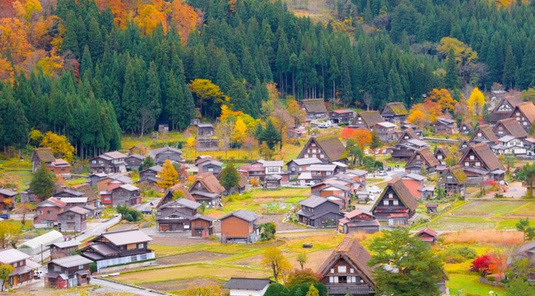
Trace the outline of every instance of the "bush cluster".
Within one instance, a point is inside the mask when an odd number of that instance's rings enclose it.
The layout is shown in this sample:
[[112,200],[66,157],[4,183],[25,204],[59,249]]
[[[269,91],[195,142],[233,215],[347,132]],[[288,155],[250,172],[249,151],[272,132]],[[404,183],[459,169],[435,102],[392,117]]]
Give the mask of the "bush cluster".
[[468,247],[464,247],[457,246],[447,249],[444,253],[444,257],[446,262],[449,263],[459,263],[463,262],[467,260],[476,258],[477,254],[477,252],[473,249]]
[[131,208],[125,205],[121,205],[117,206],[117,212],[122,215],[123,219],[124,219],[130,222],[135,222],[141,220],[143,217],[142,213],[139,211]]

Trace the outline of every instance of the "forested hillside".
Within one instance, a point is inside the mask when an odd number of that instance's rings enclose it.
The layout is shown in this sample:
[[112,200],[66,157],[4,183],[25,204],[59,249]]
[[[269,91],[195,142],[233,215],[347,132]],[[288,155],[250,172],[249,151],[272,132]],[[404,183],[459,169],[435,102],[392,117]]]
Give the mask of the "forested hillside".
[[173,129],[183,130],[188,126],[197,106],[205,117],[212,118],[219,116],[222,104],[259,118],[261,103],[268,99],[267,82],[275,81],[282,96],[291,95],[297,99],[323,97],[339,106],[380,108],[390,101],[403,101],[409,105],[422,100],[422,96],[435,88],[461,88],[463,84],[487,87],[498,81],[508,87],[526,88],[535,83],[535,29],[534,6],[516,3],[507,8],[481,0],[461,1],[420,0],[416,1],[354,0],[328,2],[335,16],[353,28],[350,32],[337,30],[336,19],[328,23],[315,23],[309,19],[294,16],[282,1],[242,0],[191,0],[184,3],[179,1],[83,0],[21,0],[2,2],[0,9],[0,76],[2,80],[0,102],[0,144],[4,146],[25,146],[30,128],[53,131],[68,136],[82,158],[119,148],[121,133],[147,133],[159,122],[169,123]]

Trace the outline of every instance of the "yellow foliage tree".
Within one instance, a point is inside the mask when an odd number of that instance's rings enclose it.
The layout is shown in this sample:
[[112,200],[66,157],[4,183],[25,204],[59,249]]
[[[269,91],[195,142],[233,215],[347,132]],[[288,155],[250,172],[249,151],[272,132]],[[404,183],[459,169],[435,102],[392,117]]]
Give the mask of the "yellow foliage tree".
[[247,136],[247,127],[246,125],[241,118],[238,118],[234,126],[234,131],[232,135],[232,141],[238,143],[243,144]]
[[39,0],[26,0],[24,5],[25,15],[24,13],[24,18],[29,21],[35,13],[41,12],[43,9]]
[[174,185],[179,182],[178,172],[176,170],[169,159],[167,159],[162,167],[162,171],[161,172],[158,176],[159,181],[157,181],[158,188],[159,187],[163,189],[166,189]]
[[273,276],[276,282],[279,282],[279,280],[283,280],[286,275],[290,272],[292,267],[289,261],[284,256],[280,250],[274,246],[270,248],[266,249],[263,255],[261,263],[264,266],[271,269],[273,273]]
[[482,113],[483,107],[485,102],[485,98],[483,93],[476,87],[477,88],[474,88],[467,102],[467,106],[468,110],[469,113],[479,118]]
[[407,120],[408,122],[417,126],[421,129],[424,125],[426,121],[426,116],[421,110],[413,108],[407,118]]
[[450,92],[446,89],[434,89],[430,92],[429,92],[427,100],[438,103],[442,111],[454,111],[457,101],[451,96]]
[[207,79],[194,79],[189,85],[191,92],[196,96],[197,100],[197,105],[201,110],[202,115],[203,106],[206,104],[206,100],[212,100],[216,103],[228,102],[229,98],[221,91],[219,86],[215,84],[211,81]]
[[45,134],[42,140],[40,146],[50,148],[55,157],[61,158],[70,163],[74,160],[74,155],[75,149],[68,140],[66,136],[62,135],[58,135],[50,131]]
[[23,62],[31,51],[32,47],[28,41],[26,30],[26,26],[17,18],[0,18],[0,52],[6,53],[6,52],[10,51],[12,56],[15,63]]
[[164,32],[168,29],[165,20],[165,14],[157,10],[155,6],[150,4],[147,4],[138,9],[138,16],[134,19],[136,24],[137,24],[142,32],[147,35],[151,35],[154,30],[160,23],[165,31]]
[[37,69],[34,70],[36,71],[41,68],[43,74],[50,76],[51,76],[59,71],[63,68],[63,62],[59,56],[58,56],[53,52],[51,52],[50,55],[45,57],[41,59],[37,62]]
[[0,80],[5,81],[3,80],[8,80],[12,82],[14,77],[14,73],[13,70],[12,65],[8,60],[7,58],[1,58],[0,56]]
[[444,37],[440,40],[440,44],[437,46],[437,50],[445,56],[447,55],[450,49],[453,49],[455,57],[457,64],[463,65],[469,63],[475,62],[477,58],[477,52],[475,51],[469,46],[465,44],[461,41],[455,38],[449,37]]

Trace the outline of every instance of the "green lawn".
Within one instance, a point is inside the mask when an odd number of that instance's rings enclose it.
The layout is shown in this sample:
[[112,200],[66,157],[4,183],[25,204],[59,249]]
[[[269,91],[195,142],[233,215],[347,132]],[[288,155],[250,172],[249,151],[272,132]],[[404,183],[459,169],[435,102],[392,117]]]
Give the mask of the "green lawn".
[[[446,283],[446,285],[450,290],[450,295],[457,295],[464,296],[469,294],[476,295],[485,296],[489,295],[489,291],[499,292],[499,295],[503,295],[505,289],[500,287],[496,287],[480,283],[478,280],[480,275],[464,274],[449,274],[449,279]],[[460,291],[460,294],[456,294]]]
[[465,205],[454,210],[451,212],[466,213],[480,213],[487,214],[491,213],[498,214],[510,213],[522,207],[527,204],[527,202],[507,201],[473,201],[472,203]]

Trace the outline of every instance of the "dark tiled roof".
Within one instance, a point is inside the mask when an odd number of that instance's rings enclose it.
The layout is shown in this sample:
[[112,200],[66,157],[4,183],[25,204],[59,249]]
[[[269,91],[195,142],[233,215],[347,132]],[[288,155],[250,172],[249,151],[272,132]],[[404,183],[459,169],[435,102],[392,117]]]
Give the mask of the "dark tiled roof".
[[312,195],[306,199],[299,202],[300,205],[312,208],[314,208],[326,202],[329,202],[329,200],[323,197]]
[[244,220],[248,222],[253,222],[259,218],[259,217],[260,216],[255,213],[245,210],[238,210],[221,218],[220,220],[223,220],[229,217],[234,216]]
[[304,100],[301,100],[301,102],[305,108],[307,112],[320,113],[325,113],[329,112],[327,110],[323,99],[308,99]]
[[339,160],[345,158],[345,148],[341,141],[340,141],[336,135],[326,135],[324,136],[319,136],[314,138],[318,146],[323,150],[330,161],[334,161]]
[[374,282],[372,275],[372,268],[367,265],[368,262],[372,257],[356,239],[352,237],[346,236],[342,242],[336,247],[328,258],[324,262],[317,272],[325,276],[328,272],[332,265],[336,263],[341,257],[348,261],[357,267],[370,281],[370,282]]
[[496,126],[502,125],[513,137],[518,138],[524,138],[528,136],[528,134],[525,130],[515,118],[509,118],[505,119],[499,120]]
[[245,278],[236,278],[232,277],[224,286],[223,288],[226,289],[255,290],[258,291],[265,289],[264,288],[271,283],[270,279]]
[[384,119],[383,119],[378,111],[363,111],[358,114],[362,117],[362,120],[365,121],[368,127],[372,127],[376,125],[376,124],[384,121]]

